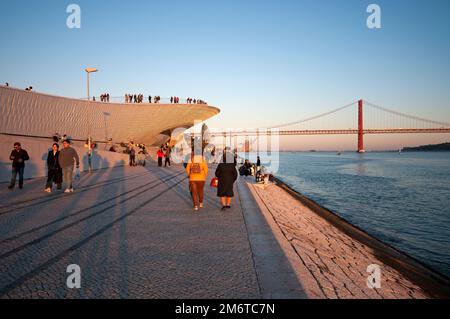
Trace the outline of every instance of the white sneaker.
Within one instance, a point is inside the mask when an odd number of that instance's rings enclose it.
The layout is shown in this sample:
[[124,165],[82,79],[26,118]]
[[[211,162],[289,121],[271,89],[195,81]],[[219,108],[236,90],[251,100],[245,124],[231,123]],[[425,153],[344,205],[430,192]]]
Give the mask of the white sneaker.
[[70,193],[72,191],[69,189],[67,189],[63,192],[66,193]]
[[202,203],[200,203],[199,206],[200,208],[204,208],[204,204]]
[[52,192],[50,188],[46,188],[44,191],[44,192],[51,193]]
[[74,191],[73,187],[72,189],[71,187],[70,192],[73,193]]

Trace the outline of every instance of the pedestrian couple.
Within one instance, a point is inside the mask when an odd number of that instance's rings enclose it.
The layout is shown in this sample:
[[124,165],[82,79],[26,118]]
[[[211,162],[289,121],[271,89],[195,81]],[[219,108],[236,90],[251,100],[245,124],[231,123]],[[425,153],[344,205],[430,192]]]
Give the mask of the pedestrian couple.
[[[226,149],[221,162],[218,166],[215,172],[215,175],[218,180],[218,185],[217,196],[221,198],[222,211],[231,208],[231,200],[234,195],[233,187],[238,175],[236,170],[236,166],[233,155]],[[186,171],[189,177],[189,184],[195,212],[199,211],[199,208],[204,208],[204,189],[208,172],[208,166],[204,156],[201,154],[194,154],[189,161],[186,167]]]
[[162,167],[163,163],[163,159],[164,161],[164,167],[171,166],[171,151],[172,151],[170,146],[166,146],[166,147],[161,146],[157,152],[158,164],[159,167]]
[[74,193],[73,184],[73,177],[74,167],[76,164],[76,169],[79,170],[79,157],[75,149],[71,147],[69,140],[63,140],[63,148],[60,152],[58,143],[54,143],[51,150],[49,152],[47,157],[48,175],[45,191],[49,193],[52,191],[52,185],[54,182],[57,186],[57,189],[62,189],[62,183],[64,183],[66,188],[65,193]]

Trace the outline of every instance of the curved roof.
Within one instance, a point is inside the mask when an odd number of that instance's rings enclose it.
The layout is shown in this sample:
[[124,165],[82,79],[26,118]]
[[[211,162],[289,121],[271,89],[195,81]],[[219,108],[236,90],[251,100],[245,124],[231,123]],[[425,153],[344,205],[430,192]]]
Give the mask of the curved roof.
[[110,139],[115,142],[127,142],[132,140],[138,143],[153,144],[159,135],[178,128],[189,128],[198,123],[217,115],[220,111],[217,107],[201,104],[132,104],[96,102],[55,96],[22,90],[10,87],[0,86],[0,133],[33,136],[51,136],[56,133],[65,134],[75,139],[85,140],[89,135],[96,141],[106,141]]

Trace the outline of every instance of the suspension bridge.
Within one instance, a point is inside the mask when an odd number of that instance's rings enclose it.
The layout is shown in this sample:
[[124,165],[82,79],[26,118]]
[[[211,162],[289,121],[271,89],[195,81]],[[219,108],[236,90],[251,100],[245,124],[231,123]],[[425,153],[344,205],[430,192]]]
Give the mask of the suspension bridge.
[[[407,114],[374,104],[364,100],[361,100],[339,107],[327,112],[315,116],[292,122],[271,126],[263,129],[243,130],[234,130],[209,133],[211,137],[230,137],[230,141],[232,137],[243,136],[248,137],[275,135],[284,136],[307,135],[357,135],[357,151],[361,153],[365,153],[364,140],[364,136],[370,134],[427,134],[450,133],[450,123],[433,120]],[[346,124],[351,123],[351,117],[357,118],[355,127],[345,128],[311,128],[316,124],[319,126],[328,126],[324,123],[319,122],[325,118],[332,119],[332,124],[339,122],[331,116],[348,110],[357,112],[353,115],[345,114],[344,121],[338,121]]]

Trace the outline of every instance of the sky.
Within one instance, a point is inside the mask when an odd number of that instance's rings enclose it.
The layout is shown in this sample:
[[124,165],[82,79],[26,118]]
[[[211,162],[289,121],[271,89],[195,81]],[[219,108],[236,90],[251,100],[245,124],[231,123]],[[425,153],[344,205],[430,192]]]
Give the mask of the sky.
[[[355,101],[361,98],[408,114],[450,122],[450,0],[421,1],[417,0],[296,0],[160,1],[15,0],[0,2],[0,82],[9,82],[11,86],[23,88],[32,85],[36,91],[79,98],[86,96],[85,67],[96,67],[100,70],[91,78],[91,91],[95,96],[107,91],[112,96],[122,96],[128,92],[149,95],[192,97],[200,98],[221,109],[221,114],[207,122],[210,128],[246,128],[265,127],[307,118]],[[353,149],[356,144],[356,136],[284,138],[281,143],[283,149]],[[438,135],[368,136],[366,149],[390,149],[408,145],[450,141],[449,134]],[[66,8],[73,2],[81,7],[81,29],[69,29],[66,24],[67,16]],[[381,7],[381,29],[368,29],[366,7],[373,2]],[[330,128],[347,125],[346,120],[356,124],[356,115],[345,119],[330,120]]]

